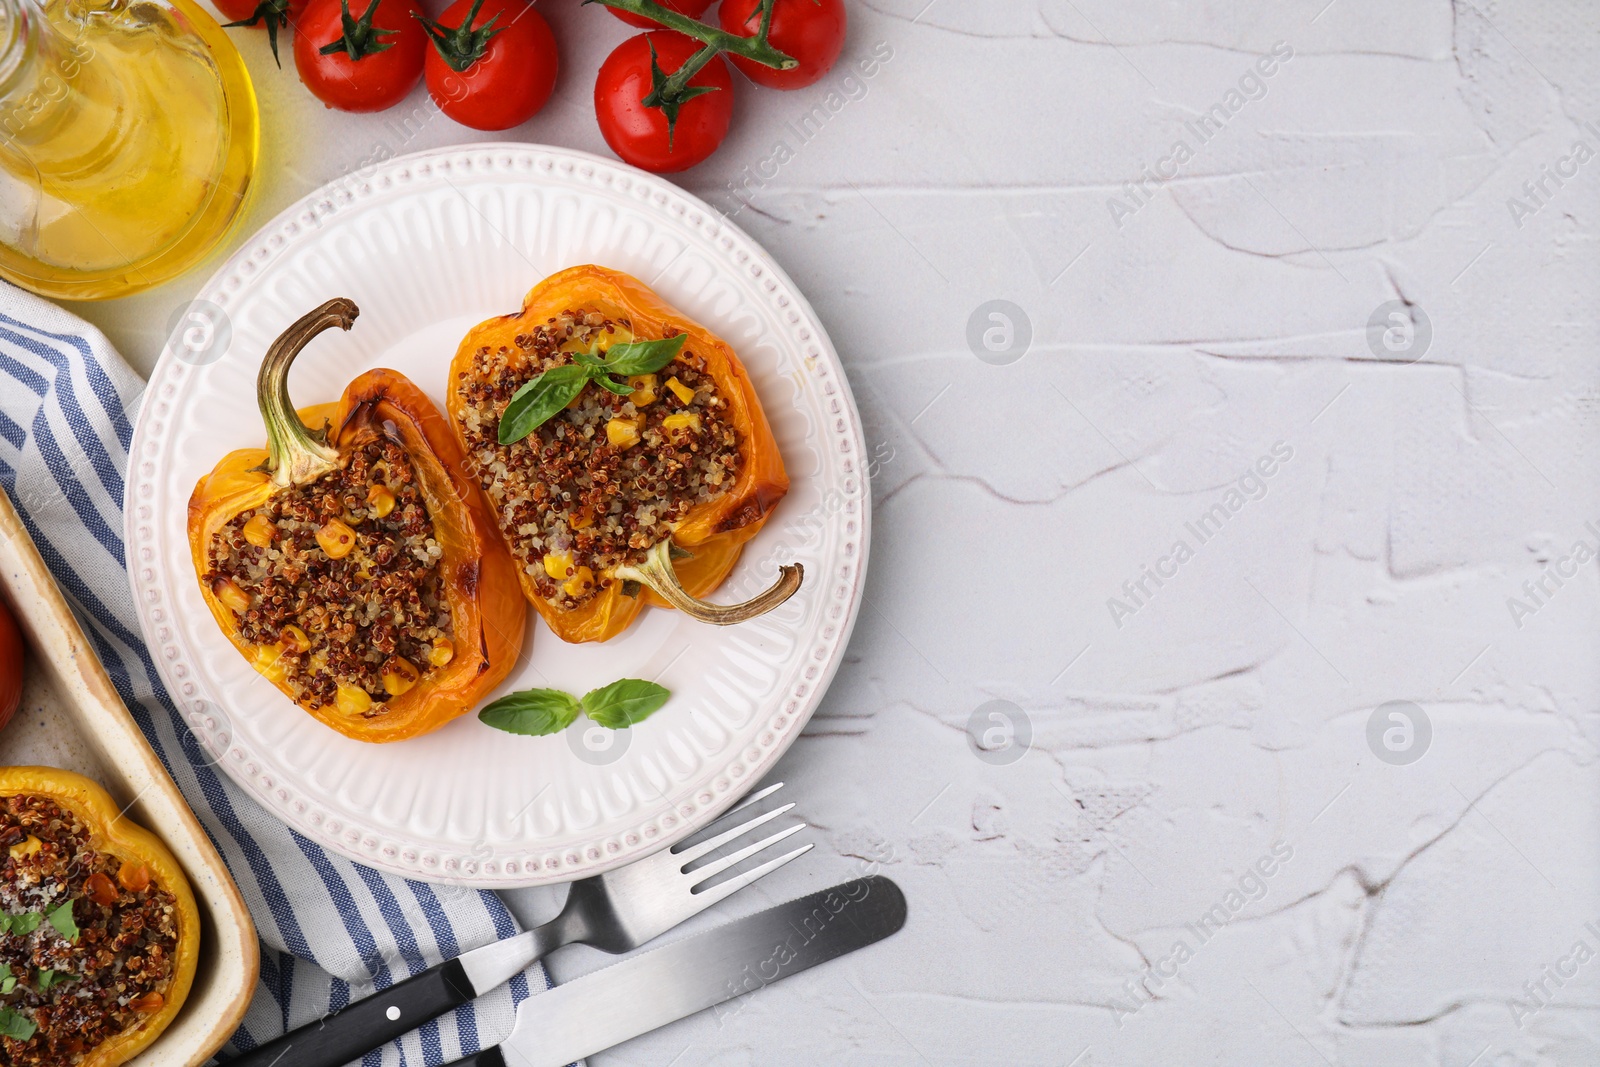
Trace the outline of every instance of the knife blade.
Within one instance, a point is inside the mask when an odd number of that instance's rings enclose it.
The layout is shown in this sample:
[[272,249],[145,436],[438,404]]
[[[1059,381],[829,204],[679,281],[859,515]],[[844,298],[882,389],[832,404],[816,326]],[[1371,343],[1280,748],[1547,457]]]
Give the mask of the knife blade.
[[888,937],[903,927],[907,912],[904,895],[896,884],[884,876],[874,875],[826,889],[644,953],[532,996],[520,1005],[514,1029],[501,1045],[455,1062],[451,1067],[560,1067],[728,1000],[759,991],[771,983]]

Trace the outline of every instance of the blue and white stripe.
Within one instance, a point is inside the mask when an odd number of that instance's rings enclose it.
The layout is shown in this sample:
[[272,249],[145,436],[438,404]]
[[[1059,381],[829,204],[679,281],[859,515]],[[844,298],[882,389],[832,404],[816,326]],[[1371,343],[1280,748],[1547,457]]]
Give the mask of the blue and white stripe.
[[[197,814],[237,881],[257,924],[262,942],[262,977],[245,1022],[229,1048],[242,1051],[467,949],[516,933],[516,922],[496,894],[434,886],[385,875],[328,852],[270,816],[216,769],[178,715],[138,631],[122,540],[123,474],[143,384],[96,329],[47,302],[0,281],[0,479],[136,721]],[[440,1065],[494,1043],[511,1029],[516,1004],[548,983],[537,965],[508,985],[364,1058],[362,1067]]]

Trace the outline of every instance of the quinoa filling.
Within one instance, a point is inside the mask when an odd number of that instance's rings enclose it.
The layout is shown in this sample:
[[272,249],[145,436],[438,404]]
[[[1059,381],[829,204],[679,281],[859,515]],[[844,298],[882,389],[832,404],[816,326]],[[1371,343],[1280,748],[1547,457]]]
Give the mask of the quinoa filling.
[[394,441],[378,438],[353,451],[340,468],[311,483],[274,493],[263,506],[237,514],[216,534],[209,547],[206,580],[217,599],[235,613],[242,638],[258,648],[258,666],[276,680],[284,680],[297,702],[314,709],[333,704],[345,713],[373,717],[432,670],[454,658],[452,618],[441,571],[443,555],[406,450]]
[[736,483],[742,462],[739,438],[704,360],[687,346],[660,373],[630,378],[633,394],[621,397],[591,383],[568,408],[513,445],[498,443],[500,418],[516,390],[539,374],[574,361],[571,353],[633,339],[627,320],[613,321],[594,309],[570,310],[515,338],[515,348],[481,348],[455,385],[463,404],[468,460],[517,559],[547,603],[569,610],[582,604],[611,586],[610,570],[625,563],[637,564],[696,506],[724,495]]
[[174,969],[179,926],[174,896],[153,881],[151,869],[91,848],[89,832],[75,814],[43,796],[19,795],[0,798],[0,855],[4,860],[0,891],[0,1062],[17,1067],[78,1065],[103,1042],[134,1029],[164,1006]]

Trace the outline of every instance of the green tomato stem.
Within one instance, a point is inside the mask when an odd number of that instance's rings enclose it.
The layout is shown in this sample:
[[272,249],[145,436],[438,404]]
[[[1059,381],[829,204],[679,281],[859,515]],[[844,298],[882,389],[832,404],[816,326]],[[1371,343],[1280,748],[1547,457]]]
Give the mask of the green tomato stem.
[[744,37],[729,33],[668,9],[654,0],[584,0],[645,17],[702,42],[706,47],[686,64],[683,71],[693,66],[693,71],[680,82],[676,73],[669,82],[669,89],[678,90],[718,52],[727,52],[779,70],[791,70],[799,65],[797,60],[772,47],[768,40],[773,0],[763,0],[763,19],[761,29],[755,37]]

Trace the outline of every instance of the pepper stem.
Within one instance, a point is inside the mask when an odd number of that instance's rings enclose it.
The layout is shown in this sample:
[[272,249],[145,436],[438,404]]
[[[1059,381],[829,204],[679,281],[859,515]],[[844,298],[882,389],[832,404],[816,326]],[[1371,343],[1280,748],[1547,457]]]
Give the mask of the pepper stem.
[[719,625],[731,625],[752,619],[779,606],[799,589],[803,580],[803,566],[798,563],[781,566],[779,579],[769,588],[742,604],[718,605],[691,596],[679,582],[671,561],[675,550],[682,553],[667,537],[653,546],[645,560],[637,565],[625,565],[614,569],[612,577],[617,580],[638,582],[650,588],[675,608],[698,621]]
[[325,443],[325,431],[312,431],[299,417],[290,399],[287,386],[288,371],[296,356],[316,336],[333,325],[348,331],[359,313],[354,302],[346,298],[335,298],[297,320],[273,342],[262,361],[257,382],[257,399],[267,433],[269,457],[263,467],[272,474],[272,483],[280,488],[306,484],[337,468],[339,454]]

